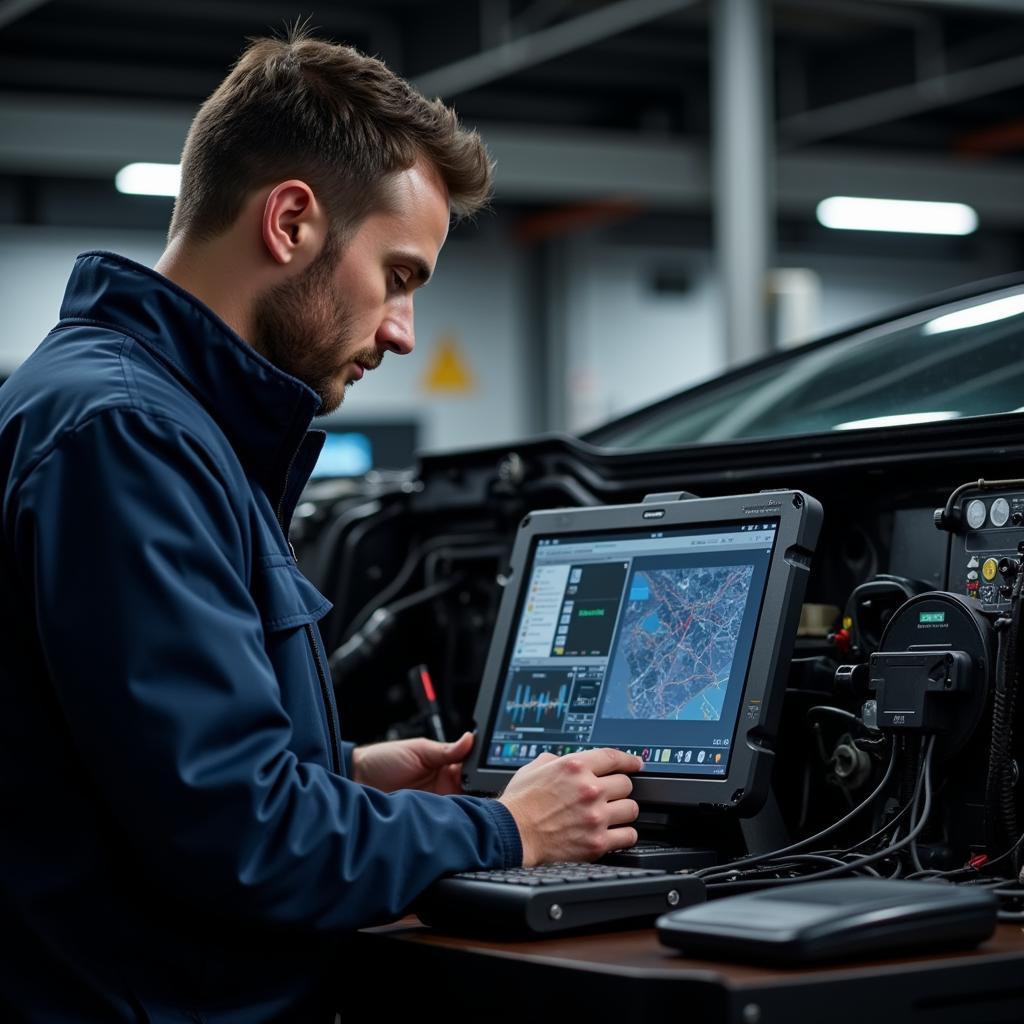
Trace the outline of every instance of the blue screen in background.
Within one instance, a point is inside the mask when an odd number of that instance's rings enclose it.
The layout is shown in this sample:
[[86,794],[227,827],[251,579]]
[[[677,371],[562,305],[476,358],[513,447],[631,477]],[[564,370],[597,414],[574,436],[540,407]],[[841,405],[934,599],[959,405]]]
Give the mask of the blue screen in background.
[[360,476],[373,469],[373,452],[370,440],[365,434],[328,432],[324,446],[310,478],[334,476]]

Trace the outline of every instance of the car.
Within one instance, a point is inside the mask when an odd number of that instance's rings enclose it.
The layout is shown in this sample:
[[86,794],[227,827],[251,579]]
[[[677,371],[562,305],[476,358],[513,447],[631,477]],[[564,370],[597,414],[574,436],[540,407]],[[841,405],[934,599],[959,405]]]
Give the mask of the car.
[[911,426],[1015,412],[1024,405],[1024,279],[1014,275],[967,288],[744,366],[587,433],[583,440],[604,448],[651,449],[672,446],[831,435],[835,432]]
[[1003,607],[998,596],[983,602],[978,571],[956,564],[949,526],[960,508],[937,530],[936,514],[960,485],[997,480],[1007,503],[1020,499],[993,544],[1012,555],[1024,536],[1024,460],[1024,274],[967,287],[736,369],[577,437],[549,434],[510,444],[421,455],[414,469],[358,481],[318,481],[307,490],[292,531],[302,568],[335,605],[320,625],[332,660],[343,731],[357,741],[416,734],[425,728],[409,670],[427,664],[435,681],[442,717],[450,736],[473,726],[473,709],[518,523],[534,509],[637,502],[652,493],[708,496],[795,487],[816,497],[825,507],[824,527],[811,570],[779,747],[778,777],[785,781],[784,813],[793,832],[807,827],[808,815],[848,805],[855,787],[835,763],[843,721],[809,722],[806,711],[823,702],[859,713],[857,695],[836,690],[835,669],[845,662],[864,661],[878,646],[886,623],[901,603],[921,591],[950,590],[965,596],[993,620]]

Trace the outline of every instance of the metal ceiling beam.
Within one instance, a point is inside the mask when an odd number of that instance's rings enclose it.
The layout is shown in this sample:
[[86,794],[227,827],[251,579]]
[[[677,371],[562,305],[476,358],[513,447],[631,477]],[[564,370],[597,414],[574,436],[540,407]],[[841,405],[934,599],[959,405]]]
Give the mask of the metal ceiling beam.
[[60,88],[71,92],[77,83],[87,82],[98,91],[122,92],[126,95],[146,95],[153,87],[154,77],[159,79],[161,89],[169,94],[176,93],[178,98],[207,95],[215,89],[223,74],[222,70],[211,65],[208,71],[181,66],[158,66],[153,63],[118,61],[113,62],[87,57],[68,59],[7,55],[0,66],[0,81],[6,89],[16,82],[23,89]]
[[[649,208],[709,211],[712,191],[709,152],[698,144],[626,133],[550,128],[546,129],[483,123],[476,125],[498,162],[496,183],[499,201],[570,202],[612,198],[638,200]],[[192,106],[0,95],[0,174],[111,178],[123,164],[137,160],[176,161],[195,110]],[[776,172],[778,210],[784,214],[811,216],[819,199],[834,194],[963,201],[976,207],[983,222],[1024,227],[1024,193],[1017,168],[932,155],[898,157],[890,153],[822,147],[780,155]]]
[[479,87],[535,65],[583,48],[607,38],[695,5],[700,0],[617,0],[596,10],[417,76],[412,82],[424,95],[450,97]]
[[[280,32],[288,25],[305,20],[301,14],[290,13],[281,3],[251,1],[241,4],[228,0],[175,0],[175,4],[166,6],[166,15],[182,25],[194,21],[237,35],[239,51],[245,35],[267,35]],[[387,14],[354,8],[351,4],[321,4],[317,13],[308,18],[314,34],[321,36],[325,34],[341,42],[347,42],[346,35],[352,33],[367,37],[368,49],[396,70],[401,68],[404,53],[401,36],[395,19]],[[93,12],[98,9],[110,13],[136,9],[139,5],[127,0],[71,0],[82,11]]]
[[998,92],[1024,84],[1024,57],[1017,56],[976,67],[957,71],[811,110],[782,119],[777,124],[781,144],[803,145],[926,112]]
[[0,0],[0,30],[21,17],[45,5],[50,0]]
[[73,98],[0,94],[0,168],[8,172],[62,176],[107,176],[132,160],[176,162],[196,109],[184,105],[104,100],[77,100]]

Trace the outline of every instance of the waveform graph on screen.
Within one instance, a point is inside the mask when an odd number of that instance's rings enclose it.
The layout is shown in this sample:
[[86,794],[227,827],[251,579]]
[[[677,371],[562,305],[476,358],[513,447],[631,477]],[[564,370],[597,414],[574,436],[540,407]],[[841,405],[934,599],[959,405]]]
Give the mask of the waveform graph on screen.
[[569,670],[516,670],[507,688],[498,725],[499,730],[529,733],[544,732],[557,732],[562,728],[570,703],[573,675]]

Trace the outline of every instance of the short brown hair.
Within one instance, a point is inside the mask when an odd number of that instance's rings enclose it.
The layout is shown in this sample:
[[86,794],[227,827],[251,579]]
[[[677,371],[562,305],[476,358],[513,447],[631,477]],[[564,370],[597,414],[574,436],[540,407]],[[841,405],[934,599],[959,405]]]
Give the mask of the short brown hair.
[[235,221],[247,196],[257,189],[293,177],[308,182],[342,233],[383,202],[390,176],[412,166],[420,156],[432,164],[447,187],[451,208],[458,218],[475,213],[489,198],[493,165],[477,133],[462,128],[454,111],[439,100],[427,100],[380,61],[349,47],[313,39],[299,26],[282,39],[253,39],[229,74],[199,110],[188,133],[182,157],[181,185],[170,227],[170,238],[182,233],[199,241],[217,236]]

